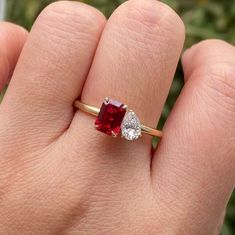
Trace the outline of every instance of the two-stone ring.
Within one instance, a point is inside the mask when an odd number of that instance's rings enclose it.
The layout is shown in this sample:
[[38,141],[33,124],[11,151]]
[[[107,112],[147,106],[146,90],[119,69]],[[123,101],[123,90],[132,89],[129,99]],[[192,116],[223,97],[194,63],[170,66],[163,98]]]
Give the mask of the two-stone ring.
[[89,105],[85,104],[79,100],[75,101],[74,106],[80,110],[96,117],[95,126],[98,131],[102,132],[111,136],[116,137],[121,133],[124,138],[128,140],[135,140],[140,137],[142,133],[158,137],[162,137],[162,132],[153,128],[151,128],[140,123],[140,121],[134,111],[128,109],[127,106],[118,101],[109,98],[105,98],[100,109]]

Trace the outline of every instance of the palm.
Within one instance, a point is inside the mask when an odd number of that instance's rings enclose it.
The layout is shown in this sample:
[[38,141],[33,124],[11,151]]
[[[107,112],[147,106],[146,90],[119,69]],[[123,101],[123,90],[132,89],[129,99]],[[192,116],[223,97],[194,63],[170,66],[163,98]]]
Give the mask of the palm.
[[[2,234],[198,234],[213,234],[217,231],[223,215],[223,211],[234,184],[234,164],[227,164],[234,161],[234,98],[232,77],[234,69],[232,64],[235,54],[234,48],[226,43],[214,40],[203,42],[187,52],[183,60],[186,84],[174,109],[164,128],[164,135],[155,153],[151,155],[151,138],[145,135],[137,141],[129,142],[119,138],[114,139],[95,131],[93,118],[82,112],[74,110],[73,103],[79,96],[85,102],[98,107],[104,97],[109,96],[127,103],[146,124],[154,126],[161,113],[183,45],[184,35],[183,24],[176,14],[164,4],[154,1],[132,0],[122,5],[106,23],[104,17],[94,9],[80,3],[62,2],[51,5],[42,13],[36,22],[22,52],[6,95],[0,107],[0,128],[1,206],[0,217]],[[12,52],[8,54],[13,68],[26,34],[17,29],[17,37],[9,36],[8,45]],[[4,84],[10,73],[1,80]]]

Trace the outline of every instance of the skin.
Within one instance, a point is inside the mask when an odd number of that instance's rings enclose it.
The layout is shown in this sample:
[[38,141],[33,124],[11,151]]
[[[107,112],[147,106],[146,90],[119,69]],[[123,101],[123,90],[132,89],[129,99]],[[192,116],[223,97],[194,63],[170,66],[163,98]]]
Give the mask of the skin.
[[48,6],[39,16],[29,34],[18,26],[7,23],[0,23],[0,89],[11,80],[0,108],[0,234],[15,235],[48,234],[116,234],[211,235],[218,234],[223,220],[225,208],[235,183],[235,50],[233,46],[218,40],[208,40],[200,43],[187,50],[182,57],[185,76],[185,85],[163,130],[164,135],[155,153],[151,155],[151,137],[145,135],[137,141],[129,142],[120,138],[114,139],[94,130],[94,118],[73,108],[73,103],[79,96],[86,103],[99,107],[104,97],[108,96],[122,101],[134,110],[145,124],[155,126],[159,118],[168,93],[183,46],[185,34],[183,23],[177,14],[165,4],[154,0],[130,0],[119,7],[107,22],[103,15],[95,9],[82,3],[60,1]]

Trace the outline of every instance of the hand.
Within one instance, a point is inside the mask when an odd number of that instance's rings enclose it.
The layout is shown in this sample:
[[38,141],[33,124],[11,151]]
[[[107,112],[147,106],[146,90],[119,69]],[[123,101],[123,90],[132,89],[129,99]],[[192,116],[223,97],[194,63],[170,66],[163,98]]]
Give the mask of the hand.
[[[99,107],[103,98],[107,96],[123,101],[135,110],[142,121],[150,126],[155,126],[159,118],[166,99],[183,45],[185,33],[183,23],[172,9],[160,2],[152,0],[130,0],[117,9],[107,22],[100,12],[84,4],[73,2],[57,2],[47,7],[37,19],[29,35],[17,26],[1,23],[1,36],[0,40],[1,56],[0,79],[1,89],[15,71],[0,108],[0,234],[34,234],[118,234],[203,235],[218,234],[223,218],[225,207],[235,183],[235,48],[223,41],[213,40],[205,41],[188,50],[183,57],[183,64],[185,75],[185,85],[163,130],[164,134],[155,153],[151,155],[151,138],[145,135],[137,141],[129,142],[119,138],[115,139],[96,131],[94,127],[94,118],[82,112],[74,110],[73,103],[79,96],[86,103]],[[27,36],[27,40],[16,66],[15,65]]]

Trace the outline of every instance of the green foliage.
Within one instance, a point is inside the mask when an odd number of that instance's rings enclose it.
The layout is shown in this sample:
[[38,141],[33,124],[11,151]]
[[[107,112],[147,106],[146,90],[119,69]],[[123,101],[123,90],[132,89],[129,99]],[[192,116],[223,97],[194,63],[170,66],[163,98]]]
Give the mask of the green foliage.
[[[204,39],[211,38],[216,38],[223,39],[231,43],[235,44],[235,31],[233,26],[235,25],[235,0],[229,0],[223,1],[219,0],[162,0],[175,9],[177,13],[181,16],[186,26],[186,34],[187,34],[185,46],[187,48]],[[13,0],[7,0],[7,20],[20,24],[29,29],[37,16],[44,7],[49,4],[53,0],[23,0],[19,1]],[[179,94],[183,84],[183,74],[181,66],[179,64],[177,71],[171,90],[171,91],[166,103],[159,126],[162,127]],[[108,18],[111,14],[124,0],[83,0],[83,2],[94,6],[101,10]],[[232,197],[228,206],[225,224],[223,228],[222,235],[231,235],[235,234],[235,193]],[[1,94],[0,99],[1,101]]]
[[0,91],[0,104],[6,91],[6,86],[1,93]]

